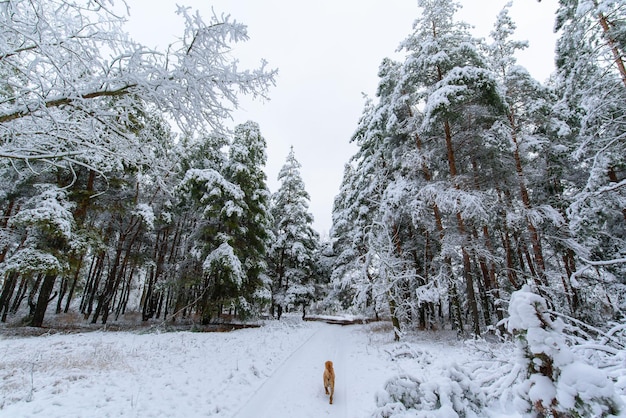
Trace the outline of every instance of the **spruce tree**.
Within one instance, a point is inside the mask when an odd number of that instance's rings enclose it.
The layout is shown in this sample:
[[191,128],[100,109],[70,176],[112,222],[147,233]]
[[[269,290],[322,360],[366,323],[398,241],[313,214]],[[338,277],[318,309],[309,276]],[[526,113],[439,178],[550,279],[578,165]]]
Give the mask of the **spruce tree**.
[[266,278],[266,263],[265,258],[268,251],[269,241],[271,234],[270,193],[266,183],[266,175],[263,169],[267,161],[265,140],[261,134],[258,123],[249,121],[236,127],[234,133],[234,138],[230,146],[228,162],[225,168],[225,177],[234,184],[238,185],[243,193],[243,210],[237,221],[237,227],[231,231],[234,251],[242,263],[246,278],[243,284],[239,305],[244,311],[248,311],[257,298],[263,298],[269,288]]
[[272,311],[279,319],[284,309],[293,306],[302,305],[303,317],[306,312],[306,308],[312,301],[315,293],[314,282],[316,255],[319,245],[319,234],[312,228],[313,216],[308,212],[309,202],[309,195],[305,189],[305,185],[300,174],[301,164],[296,160],[294,151],[292,147],[284,164],[278,174],[280,185],[278,190],[272,197],[271,213],[274,221],[274,240],[271,247],[269,272],[272,280]]

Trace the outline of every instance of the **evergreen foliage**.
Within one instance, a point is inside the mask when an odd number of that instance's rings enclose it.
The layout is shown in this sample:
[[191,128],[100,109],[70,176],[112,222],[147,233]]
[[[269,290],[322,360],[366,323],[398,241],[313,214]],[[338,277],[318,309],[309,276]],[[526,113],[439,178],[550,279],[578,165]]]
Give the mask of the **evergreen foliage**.
[[508,13],[509,3],[498,16],[488,43],[471,37],[466,24],[454,18],[460,4],[447,0],[419,1],[421,12],[410,35],[399,46],[405,57],[398,62],[384,59],[379,70],[380,81],[376,99],[368,99],[353,138],[359,148],[347,167],[334,207],[332,237],[336,257],[332,275],[335,292],[346,306],[366,314],[391,316],[399,339],[403,328],[451,328],[477,335],[495,328],[505,316],[510,294],[528,284],[551,308],[594,324],[621,319],[623,306],[624,231],[624,176],[623,93],[626,86],[622,77],[623,51],[621,40],[624,7],[614,2],[561,2],[555,22],[562,32],[557,51],[557,74],[543,85],[516,62],[515,53],[527,44],[513,39],[515,26]]
[[303,318],[306,313],[306,308],[314,299],[316,292],[316,264],[318,255],[319,237],[316,231],[312,228],[313,216],[308,212],[309,197],[299,170],[301,166],[295,157],[293,146],[277,176],[280,183],[279,189],[272,197],[272,205],[271,212],[274,223],[274,239],[271,246],[269,261],[269,275],[272,280],[272,312],[279,318],[284,310],[296,306],[302,306]]

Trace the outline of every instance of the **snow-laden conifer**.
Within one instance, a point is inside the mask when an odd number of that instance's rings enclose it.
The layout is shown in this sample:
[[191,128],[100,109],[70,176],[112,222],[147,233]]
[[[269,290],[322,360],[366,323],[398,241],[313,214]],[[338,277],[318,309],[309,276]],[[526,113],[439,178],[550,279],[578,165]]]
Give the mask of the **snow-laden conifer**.
[[279,189],[272,195],[271,212],[274,224],[274,235],[270,250],[269,265],[269,275],[272,280],[272,311],[279,319],[284,309],[301,305],[304,317],[308,305],[312,302],[315,292],[314,279],[316,256],[319,245],[319,234],[312,228],[313,217],[309,212],[309,195],[305,188],[300,172],[301,165],[296,159],[293,146],[277,176],[280,183]]
[[509,306],[509,317],[507,321],[507,328],[517,339],[519,357],[518,361],[525,365],[526,373],[525,379],[518,384],[516,388],[518,397],[514,404],[521,413],[532,413],[541,416],[585,416],[604,417],[616,414],[622,405],[621,400],[617,397],[613,383],[603,371],[580,360],[566,343],[564,335],[564,321],[551,317],[545,299],[533,292],[528,285],[512,294]]

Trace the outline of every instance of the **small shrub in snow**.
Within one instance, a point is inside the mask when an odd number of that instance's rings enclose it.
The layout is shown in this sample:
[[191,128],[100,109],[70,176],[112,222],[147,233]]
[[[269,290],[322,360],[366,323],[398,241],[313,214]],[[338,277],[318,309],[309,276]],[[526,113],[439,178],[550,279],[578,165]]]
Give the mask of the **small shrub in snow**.
[[390,357],[392,361],[396,361],[400,359],[415,359],[419,363],[423,363],[427,365],[432,363],[432,355],[427,351],[418,348],[412,347],[408,344],[404,343],[395,345],[392,349],[386,350]]
[[533,293],[527,285],[512,294],[509,309],[508,330],[517,336],[519,360],[527,370],[526,378],[516,388],[517,397],[515,403],[518,411],[542,417],[603,417],[618,413],[620,402],[614,391],[613,383],[604,372],[577,359],[571,349],[566,343],[563,332],[564,324],[560,319],[552,319],[548,313],[546,301],[538,295]]
[[466,418],[478,417],[477,413],[481,410],[482,403],[476,396],[480,391],[471,381],[467,375],[458,366],[454,365],[447,369],[442,375],[422,381],[418,378],[406,375],[395,376],[386,383],[384,392],[377,394],[377,408],[372,416],[374,418],[404,418],[408,417],[431,418]]

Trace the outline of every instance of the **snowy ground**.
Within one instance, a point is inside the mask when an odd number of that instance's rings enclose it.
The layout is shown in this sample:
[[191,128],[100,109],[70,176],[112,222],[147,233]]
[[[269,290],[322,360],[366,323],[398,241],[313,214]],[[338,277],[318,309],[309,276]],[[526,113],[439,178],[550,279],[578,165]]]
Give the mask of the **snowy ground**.
[[[47,335],[36,337],[0,337],[0,416],[13,417],[231,417],[244,418],[369,417],[376,408],[376,395],[391,376],[408,373],[426,379],[435,378],[443,366],[474,360],[478,355],[448,333],[422,333],[409,339],[409,343],[394,343],[388,326],[381,324],[343,326],[301,321],[294,316],[280,321],[270,321],[264,327],[224,333],[174,332],[170,333],[100,332]],[[323,361],[334,360],[337,377],[334,405],[329,405],[322,384]],[[496,405],[484,416],[505,417],[507,405]]]

